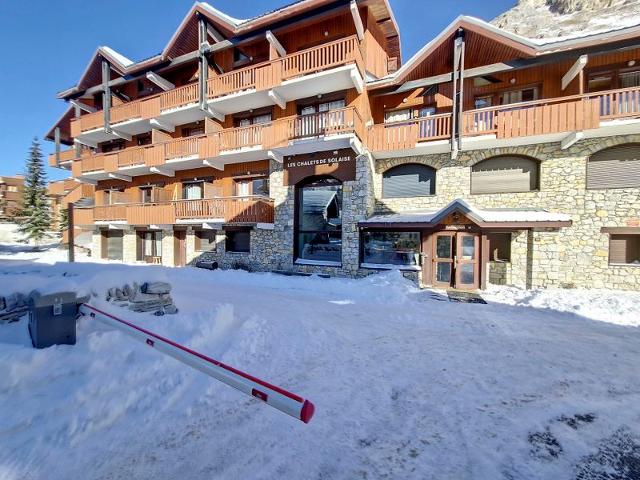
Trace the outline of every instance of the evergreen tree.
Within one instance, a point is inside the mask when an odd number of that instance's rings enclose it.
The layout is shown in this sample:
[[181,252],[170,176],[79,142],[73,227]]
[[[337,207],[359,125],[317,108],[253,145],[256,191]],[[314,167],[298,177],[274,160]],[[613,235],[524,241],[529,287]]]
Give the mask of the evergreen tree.
[[63,231],[67,229],[68,229],[69,223],[69,212],[68,208],[62,208],[60,209],[59,220],[59,231]]
[[47,195],[47,182],[41,149],[37,138],[34,138],[29,153],[29,157],[26,163],[26,172],[24,184],[23,203],[21,215],[22,219],[19,226],[19,232],[25,236],[27,240],[32,240],[37,244],[44,238],[46,233],[50,229],[51,219],[49,201]]

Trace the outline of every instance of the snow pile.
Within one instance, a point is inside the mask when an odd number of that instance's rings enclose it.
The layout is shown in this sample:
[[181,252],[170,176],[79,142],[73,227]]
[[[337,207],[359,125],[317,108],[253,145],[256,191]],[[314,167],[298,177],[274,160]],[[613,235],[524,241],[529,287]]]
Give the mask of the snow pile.
[[601,478],[590,475],[624,452],[623,467],[640,449],[640,390],[638,379],[640,328],[620,325],[638,317],[640,308],[631,296],[623,302],[617,292],[567,292],[529,293],[505,289],[490,292],[488,305],[453,303],[437,292],[418,290],[396,272],[357,280],[286,277],[269,274],[108,264],[16,263],[0,261],[0,292],[39,288],[45,293],[67,288],[96,293],[96,307],[114,309],[101,299],[106,287],[128,281],[167,281],[173,285],[172,295],[181,308],[177,315],[160,317],[129,312],[126,319],[312,400],[318,410],[308,426],[87,318],[79,320],[77,345],[32,350],[24,321],[0,327],[0,479],[110,479],[312,478],[335,479],[374,478],[538,479]]

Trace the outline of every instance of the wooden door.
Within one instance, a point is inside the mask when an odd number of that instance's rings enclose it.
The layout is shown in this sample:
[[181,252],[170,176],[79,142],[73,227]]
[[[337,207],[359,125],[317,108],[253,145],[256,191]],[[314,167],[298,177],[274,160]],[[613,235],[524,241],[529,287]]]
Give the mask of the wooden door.
[[456,236],[456,250],[454,258],[455,262],[455,287],[461,289],[475,289],[479,288],[479,234],[460,232]]
[[433,286],[440,288],[447,288],[451,287],[455,277],[454,272],[454,264],[455,232],[438,232],[433,235],[433,254],[432,258],[433,268]]
[[174,233],[174,266],[186,266],[186,230],[175,230]]

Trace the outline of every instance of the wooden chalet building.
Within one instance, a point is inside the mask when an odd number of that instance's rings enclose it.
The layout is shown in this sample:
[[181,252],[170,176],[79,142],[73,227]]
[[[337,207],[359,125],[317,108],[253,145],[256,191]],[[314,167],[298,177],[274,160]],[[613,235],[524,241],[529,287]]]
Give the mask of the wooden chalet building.
[[549,41],[526,39],[471,17],[460,17],[404,64],[401,60],[399,31],[387,0],[304,0],[252,19],[235,20],[205,3],[194,4],[160,55],[135,63],[107,47],[99,47],[76,85],[58,95],[70,105],[46,137],[57,143],[49,165],[68,169],[77,180],[95,186],[95,205],[75,209],[74,225],[93,232],[93,255],[118,260],[180,266],[202,259],[217,261],[221,267],[358,276],[396,268],[422,285],[474,289],[494,283],[531,287],[542,286],[640,288],[640,27],[621,28],[593,35]]

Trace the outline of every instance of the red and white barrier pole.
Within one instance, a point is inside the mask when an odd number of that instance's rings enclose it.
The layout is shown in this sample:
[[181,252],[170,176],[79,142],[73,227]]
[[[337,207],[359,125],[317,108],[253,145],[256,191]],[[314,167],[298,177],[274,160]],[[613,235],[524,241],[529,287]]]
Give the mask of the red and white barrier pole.
[[80,304],[79,311],[82,315],[91,317],[119,330],[176,359],[246,394],[257,398],[279,410],[306,423],[310,421],[314,413],[315,407],[310,401],[234,368],[158,335],[150,331],[118,318],[93,306],[86,304]]

